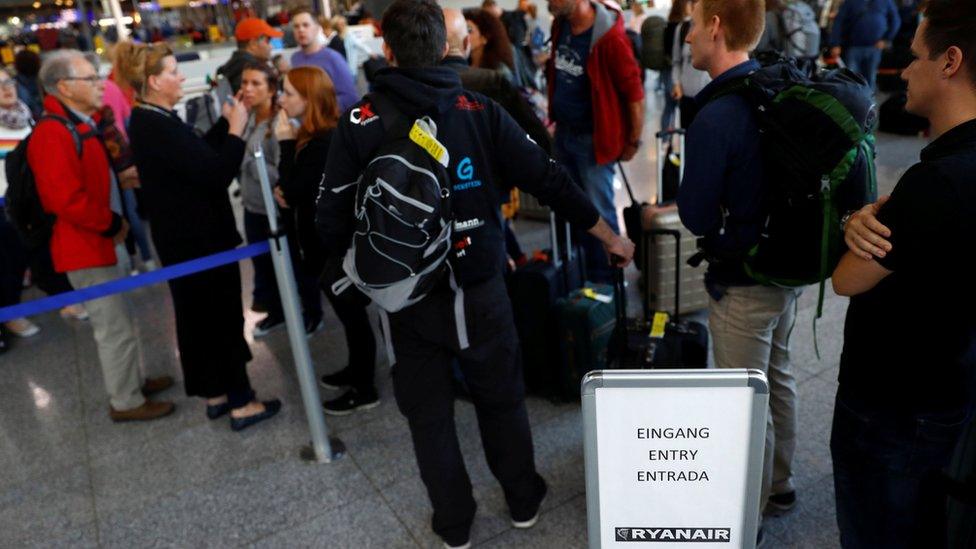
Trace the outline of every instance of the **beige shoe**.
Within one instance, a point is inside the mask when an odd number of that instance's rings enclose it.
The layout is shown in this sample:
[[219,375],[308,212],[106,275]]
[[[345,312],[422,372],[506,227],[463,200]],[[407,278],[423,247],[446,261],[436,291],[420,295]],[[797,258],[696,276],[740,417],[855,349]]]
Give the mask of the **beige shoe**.
[[109,414],[112,421],[117,422],[140,421],[147,421],[156,419],[170,415],[175,409],[175,405],[171,402],[146,400],[144,404],[136,408],[130,410],[118,411],[111,407]]
[[60,314],[64,319],[72,319],[80,321],[85,321],[89,320],[89,314],[82,304],[74,304],[61,309]]
[[20,318],[5,322],[4,324],[5,328],[13,334],[19,337],[24,338],[35,336],[40,332],[40,328],[36,324],[25,318]]

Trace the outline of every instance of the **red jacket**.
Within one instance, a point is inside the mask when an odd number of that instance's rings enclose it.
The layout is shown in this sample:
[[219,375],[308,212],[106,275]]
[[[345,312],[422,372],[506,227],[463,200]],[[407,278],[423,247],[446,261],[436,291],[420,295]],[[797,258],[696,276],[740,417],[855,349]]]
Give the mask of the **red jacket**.
[[[78,156],[75,142],[67,128],[57,121],[47,120],[39,123],[32,133],[28,146],[28,161],[34,175],[39,196],[44,209],[56,216],[50,245],[55,271],[63,272],[114,265],[117,260],[112,236],[118,232],[122,219],[110,210],[110,164],[105,148],[97,138],[82,139],[82,156]],[[68,118],[64,106],[52,95],[44,99],[44,111]],[[91,132],[92,128],[85,124],[78,124],[76,128],[80,136]]]
[[[591,83],[591,98],[594,117],[594,150],[597,164],[605,164],[618,160],[630,139],[631,126],[629,104],[644,100],[644,91],[640,76],[641,71],[624,28],[624,18],[614,3],[597,1],[592,2],[596,15],[593,28],[593,40],[585,68]],[[547,62],[546,69],[550,115],[555,81],[555,51]],[[553,20],[551,34],[554,50],[558,46],[565,19],[560,17]]]

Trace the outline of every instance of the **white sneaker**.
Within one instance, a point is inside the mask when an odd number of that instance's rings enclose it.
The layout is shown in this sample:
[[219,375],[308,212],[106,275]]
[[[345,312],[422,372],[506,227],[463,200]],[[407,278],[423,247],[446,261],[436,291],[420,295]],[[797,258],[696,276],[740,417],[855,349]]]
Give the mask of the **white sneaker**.
[[471,543],[470,541],[460,546],[454,546],[447,544],[449,543],[444,542],[443,547],[444,545],[444,549],[470,549],[471,547]]
[[20,318],[5,322],[4,325],[11,333],[19,337],[24,338],[35,336],[40,332],[40,328],[36,324],[25,318]]
[[80,321],[85,321],[89,320],[89,314],[82,304],[74,304],[63,308],[59,311],[61,316],[66,319],[72,319]]
[[538,521],[540,512],[537,512],[533,517],[525,521],[520,521],[512,520],[512,527],[519,529],[527,529],[533,527]]
[[157,263],[154,259],[150,259],[143,262],[143,272],[151,272],[157,270],[159,267]]

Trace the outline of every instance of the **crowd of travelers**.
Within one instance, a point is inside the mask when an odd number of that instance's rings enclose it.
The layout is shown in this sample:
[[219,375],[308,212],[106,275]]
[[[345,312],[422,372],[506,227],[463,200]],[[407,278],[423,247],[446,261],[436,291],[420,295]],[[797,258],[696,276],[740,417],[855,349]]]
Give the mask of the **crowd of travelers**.
[[[201,132],[178,115],[185,79],[168,45],[121,42],[114,48],[110,74],[103,78],[97,57],[74,50],[18,54],[15,74],[0,71],[0,142],[6,146],[9,184],[31,178],[47,224],[25,232],[15,215],[0,218],[0,306],[18,304],[26,277],[50,296],[275,238],[268,217],[278,215],[289,242],[306,335],[323,330],[323,295],[342,324],[349,362],[319,381],[338,395],[322,403],[326,414],[347,415],[379,405],[375,368],[378,352],[388,355],[395,402],[409,425],[418,467],[433,509],[431,527],[447,547],[468,547],[476,506],[456,431],[453,406],[459,378],[477,413],[486,460],[501,486],[514,528],[533,527],[548,486],[536,470],[519,339],[505,278],[527,262],[503,209],[528,192],[568,224],[583,253],[587,281],[610,284],[635,256],[635,244],[619,229],[614,167],[642,153],[647,93],[663,93],[662,129],[683,127],[685,167],[675,204],[683,226],[700,238],[715,368],[758,368],[771,384],[760,498],[764,514],[788,513],[797,503],[793,458],[800,436],[790,342],[802,287],[756,276],[757,261],[782,229],[777,164],[769,162],[768,116],[743,90],[776,67],[799,79],[845,64],[832,78],[860,94],[850,102],[871,107],[845,127],[857,147],[824,177],[825,195],[874,178],[873,101],[880,58],[901,27],[901,7],[892,0],[850,0],[824,3],[799,0],[674,0],[667,18],[650,15],[637,3],[628,19],[614,2],[595,0],[548,0],[552,28],[543,30],[529,1],[508,12],[491,0],[472,10],[443,9],[432,0],[395,0],[382,15],[383,57],[365,51],[331,22],[301,9],[290,14],[290,30],[299,48],[288,58],[272,56],[272,41],[284,34],[260,18],[244,18],[235,27],[237,50],[216,73],[228,92],[215,105],[217,121]],[[969,262],[947,260],[976,243],[976,7],[968,0],[930,0],[922,6],[907,69],[907,112],[929,119],[931,141],[887,197],[864,191],[823,218],[823,258],[835,258],[815,282],[830,278],[836,294],[850,296],[830,443],[842,547],[941,547],[953,544],[950,496],[974,492],[973,479],[947,480],[944,471],[973,416],[976,334]],[[168,281],[185,394],[203,399],[208,419],[227,417],[235,432],[277,415],[282,401],[257,395],[245,367],[252,357],[245,331],[241,270],[234,263]],[[123,293],[62,308],[66,321],[91,324],[113,421],[147,421],[171,415],[176,406],[158,395],[174,385],[173,377],[145,378],[140,367],[135,317]],[[264,316],[253,329],[253,338],[266,337],[286,324],[271,258],[254,256],[249,309]],[[10,344],[5,336],[34,337],[40,327],[24,317],[3,323],[0,353]],[[910,308],[922,300],[925,319],[938,321],[938,335],[924,328]],[[370,65],[368,95],[358,92],[357,75],[364,62]],[[263,174],[271,181],[276,208],[270,212],[262,194]],[[797,248],[810,248],[801,231],[789,234]]]

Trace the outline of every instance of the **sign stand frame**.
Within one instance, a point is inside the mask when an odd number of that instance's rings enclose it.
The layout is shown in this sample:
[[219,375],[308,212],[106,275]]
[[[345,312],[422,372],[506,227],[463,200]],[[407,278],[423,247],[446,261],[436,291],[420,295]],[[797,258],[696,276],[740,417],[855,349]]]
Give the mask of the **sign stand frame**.
[[588,538],[590,549],[600,549],[604,533],[602,528],[599,483],[599,464],[597,431],[596,390],[603,388],[716,388],[720,387],[739,388],[748,387],[754,390],[751,415],[746,490],[744,497],[745,512],[741,529],[744,547],[754,547],[759,525],[759,507],[768,410],[769,390],[767,378],[763,371],[755,369],[691,369],[685,370],[605,370],[591,372],[584,377],[581,384]]

